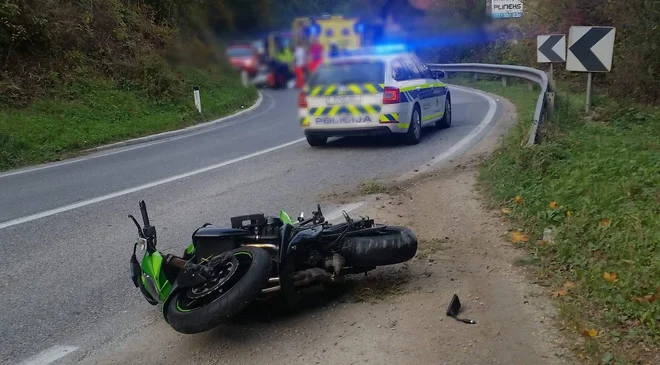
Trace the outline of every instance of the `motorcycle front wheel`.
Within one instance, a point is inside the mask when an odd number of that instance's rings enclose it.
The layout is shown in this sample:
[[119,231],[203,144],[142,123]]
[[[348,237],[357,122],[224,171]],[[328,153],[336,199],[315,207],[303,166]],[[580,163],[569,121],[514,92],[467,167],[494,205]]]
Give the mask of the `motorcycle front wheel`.
[[223,270],[221,280],[210,288],[212,292],[207,294],[203,292],[203,288],[194,288],[177,291],[168,302],[165,314],[166,320],[172,328],[178,332],[186,334],[193,334],[207,331],[215,327],[241,311],[256,297],[267,284],[271,273],[271,265],[272,261],[267,251],[261,248],[244,247],[230,251],[232,258],[225,266],[216,270]]

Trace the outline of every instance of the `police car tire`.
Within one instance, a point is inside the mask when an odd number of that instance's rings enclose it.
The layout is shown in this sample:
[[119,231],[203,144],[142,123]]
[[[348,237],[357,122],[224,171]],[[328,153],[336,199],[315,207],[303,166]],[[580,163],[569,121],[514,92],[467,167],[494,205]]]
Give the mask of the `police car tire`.
[[[404,142],[409,145],[415,145],[419,143],[421,139],[421,120],[422,118],[420,109],[418,105],[415,105],[411,118],[409,127],[407,132],[404,136]],[[415,113],[417,113],[419,120],[419,137],[415,135],[415,131],[414,124],[416,123],[415,118]]]
[[450,97],[447,97],[445,101],[445,108],[443,118],[436,122],[436,127],[440,129],[445,129],[450,127],[451,126],[452,118],[451,105],[451,101]]
[[309,145],[314,147],[318,146],[322,146],[326,144],[327,142],[327,137],[310,136],[306,136],[307,141]]

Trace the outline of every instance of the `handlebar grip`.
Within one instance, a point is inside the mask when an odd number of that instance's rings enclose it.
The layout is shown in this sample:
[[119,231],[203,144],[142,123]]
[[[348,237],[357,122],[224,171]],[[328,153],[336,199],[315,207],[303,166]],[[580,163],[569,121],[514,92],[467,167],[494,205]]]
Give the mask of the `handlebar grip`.
[[139,204],[142,217],[145,227],[150,225],[149,219],[146,206],[146,204],[142,199]]

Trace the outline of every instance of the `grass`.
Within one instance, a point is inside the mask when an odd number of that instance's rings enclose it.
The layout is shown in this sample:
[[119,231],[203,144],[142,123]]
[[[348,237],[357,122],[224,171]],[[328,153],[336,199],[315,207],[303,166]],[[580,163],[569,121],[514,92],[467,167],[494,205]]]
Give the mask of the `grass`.
[[362,194],[366,195],[377,194],[382,192],[385,190],[383,186],[380,185],[377,181],[373,180],[369,180],[361,184],[361,190]]
[[[93,147],[122,140],[178,129],[229,114],[252,105],[256,98],[256,89],[242,87],[239,78],[232,72],[212,72],[207,70],[189,69],[184,72],[186,84],[191,86],[172,100],[154,100],[137,91],[123,88],[107,80],[86,79],[56,90],[50,98],[39,101],[26,108],[0,108],[0,171],[28,165],[62,159]],[[199,114],[195,108],[192,93],[192,85],[199,85],[203,114]]]
[[[539,274],[559,288],[567,280],[578,285],[558,298],[565,321],[577,333],[584,333],[587,339],[579,349],[582,356],[594,363],[625,363],[637,360],[652,363],[660,351],[660,109],[599,98],[595,99],[592,115],[585,116],[583,95],[562,92],[560,87],[554,121],[542,127],[543,143],[528,149],[521,144],[527,137],[538,91],[530,92],[525,83],[502,87],[500,81],[477,81],[455,78],[452,82],[485,90],[505,97],[517,105],[519,122],[505,138],[502,145],[482,167],[479,182],[498,206],[511,210],[509,216],[521,226],[530,239],[525,244],[530,250],[530,256],[539,262]],[[555,236],[551,243],[541,240],[545,228],[551,228]],[[589,334],[585,329],[597,329]]]

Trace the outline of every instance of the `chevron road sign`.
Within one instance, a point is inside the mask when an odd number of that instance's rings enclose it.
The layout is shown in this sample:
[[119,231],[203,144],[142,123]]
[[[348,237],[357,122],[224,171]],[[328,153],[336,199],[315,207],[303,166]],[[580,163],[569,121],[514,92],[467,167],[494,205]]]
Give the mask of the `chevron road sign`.
[[566,67],[567,71],[588,72],[610,72],[612,65],[613,52],[615,36],[615,28],[611,27],[595,26],[572,26],[569,31],[568,50],[567,54]]
[[541,63],[564,62],[566,61],[566,37],[562,34],[554,34],[552,35],[541,35],[537,36],[537,62]]

